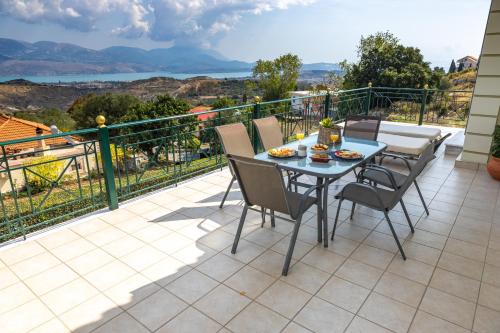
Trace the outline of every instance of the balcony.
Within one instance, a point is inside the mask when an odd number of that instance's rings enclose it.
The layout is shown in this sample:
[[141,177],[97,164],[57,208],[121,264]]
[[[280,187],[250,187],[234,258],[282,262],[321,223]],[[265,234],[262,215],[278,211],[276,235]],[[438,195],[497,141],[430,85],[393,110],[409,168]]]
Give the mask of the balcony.
[[[485,171],[454,168],[455,156],[444,155],[442,146],[434,160],[420,177],[421,188],[430,208],[430,216],[426,217],[414,187],[404,197],[417,231],[411,234],[400,210],[390,213],[409,259],[402,261],[382,215],[370,209],[358,208],[352,222],[348,220],[349,210],[342,210],[336,240],[327,248],[317,244],[315,210],[308,212],[305,223],[301,228],[289,276],[281,277],[281,269],[291,230],[290,223],[278,221],[275,230],[268,223],[261,229],[259,214],[251,214],[244,229],[237,255],[229,253],[242,207],[240,191],[234,186],[223,210],[218,206],[231,176],[227,168],[217,165],[217,170],[157,191],[121,202],[117,210],[101,210],[0,249],[0,320],[4,332],[310,332],[498,332],[500,328],[500,212],[499,183],[493,181]],[[332,195],[354,177],[345,177],[331,186]],[[331,196],[328,209],[334,211],[338,202]]]

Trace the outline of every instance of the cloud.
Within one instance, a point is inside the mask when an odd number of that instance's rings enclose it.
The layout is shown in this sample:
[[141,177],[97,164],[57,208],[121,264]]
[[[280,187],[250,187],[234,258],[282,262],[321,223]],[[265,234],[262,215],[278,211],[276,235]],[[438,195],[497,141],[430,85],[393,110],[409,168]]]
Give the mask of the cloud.
[[0,0],[0,15],[9,16],[18,20],[30,23],[41,24],[48,22],[58,24],[68,29],[83,31],[95,30],[98,22],[107,20],[113,13],[125,18],[123,24],[112,29],[112,33],[128,38],[137,38],[145,35],[156,41],[174,41],[178,44],[187,43],[203,43],[208,44],[235,27],[241,18],[246,15],[256,15],[276,10],[285,10],[292,6],[313,4],[314,0],[167,0]]

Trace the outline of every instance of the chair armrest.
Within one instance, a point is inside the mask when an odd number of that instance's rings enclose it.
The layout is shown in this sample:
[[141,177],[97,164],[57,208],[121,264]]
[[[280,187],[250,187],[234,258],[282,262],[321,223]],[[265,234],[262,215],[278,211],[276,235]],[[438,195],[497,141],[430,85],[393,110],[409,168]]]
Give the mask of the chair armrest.
[[374,196],[377,200],[381,208],[382,207],[384,206],[382,199],[381,199],[379,194],[375,189],[374,187],[366,184],[355,182],[351,182],[344,186],[344,187],[340,193],[340,199],[344,199],[344,192],[349,191],[358,191],[358,193],[363,193],[361,192],[369,193]]
[[[327,186],[329,186],[325,184],[320,184],[322,185],[312,185],[312,186],[308,188],[308,190],[302,194],[300,199],[299,206],[299,212],[302,212],[304,208],[304,206],[312,191],[316,190],[326,185]],[[321,198],[316,198],[317,201],[321,200]]]
[[363,168],[358,174],[358,179],[361,180],[364,178],[364,174],[366,170],[368,170],[381,173],[387,176],[390,181],[393,188],[393,189],[397,190],[398,188],[397,183],[391,170],[379,165],[377,165],[371,164],[373,165],[368,165],[364,167]]
[[386,157],[390,157],[403,160],[407,167],[410,172],[411,172],[412,169],[410,163],[409,165],[408,159],[403,156],[395,154],[384,152],[381,153],[382,157],[380,158],[379,165],[382,165],[383,161],[385,158]]

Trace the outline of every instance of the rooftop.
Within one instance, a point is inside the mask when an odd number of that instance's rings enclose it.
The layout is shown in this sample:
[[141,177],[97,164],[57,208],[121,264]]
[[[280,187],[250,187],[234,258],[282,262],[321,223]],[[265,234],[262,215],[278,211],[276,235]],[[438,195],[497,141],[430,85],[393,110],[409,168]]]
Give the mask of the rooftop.
[[[240,192],[234,187],[223,210],[217,207],[230,179],[230,172],[225,169],[137,199],[122,205],[117,210],[98,213],[21,242],[0,249],[0,319],[4,332],[265,332],[463,332],[500,332],[500,183],[494,182],[485,171],[454,168],[455,156],[444,155],[442,146],[437,157],[421,175],[419,183],[430,208],[430,215],[426,217],[414,187],[404,197],[417,231],[412,235],[399,209],[390,213],[409,259],[405,261],[401,259],[386,223],[380,214],[369,209],[358,208],[353,221],[348,220],[349,211],[343,209],[335,241],[326,249],[316,243],[315,210],[308,212],[295,249],[293,264],[287,277],[280,274],[292,226],[278,219],[275,230],[268,223],[261,229],[259,214],[251,214],[247,220],[237,254],[229,253],[242,207]],[[353,179],[349,175],[331,186],[332,196],[346,182]],[[331,196],[328,209],[336,210],[337,201]]]

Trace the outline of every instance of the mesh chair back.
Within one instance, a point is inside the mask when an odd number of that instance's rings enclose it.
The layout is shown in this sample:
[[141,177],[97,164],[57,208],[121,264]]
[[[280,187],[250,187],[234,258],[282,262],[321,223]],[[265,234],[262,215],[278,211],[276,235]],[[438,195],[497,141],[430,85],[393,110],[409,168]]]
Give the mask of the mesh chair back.
[[351,115],[346,117],[345,125],[344,130],[344,136],[346,137],[376,141],[378,136],[381,118],[376,116],[356,115]]
[[258,134],[262,143],[264,149],[267,150],[278,147],[283,145],[283,135],[278,121],[276,117],[273,116],[259,119],[254,119],[253,122],[257,129]]
[[223,146],[224,151],[226,155],[231,155],[242,156],[252,158],[255,154],[248,134],[245,126],[241,123],[237,123],[233,124],[225,125],[215,127],[215,129]]
[[416,163],[412,166],[411,171],[407,178],[405,182],[401,187],[404,193],[406,190],[420,174],[429,162],[435,158],[434,153],[434,143],[430,143],[425,149],[423,153],[420,156]]
[[285,186],[281,172],[275,163],[260,161],[250,158],[229,155],[228,158],[234,171],[244,198],[247,205],[251,206],[256,205],[279,212],[291,215],[287,200]]

